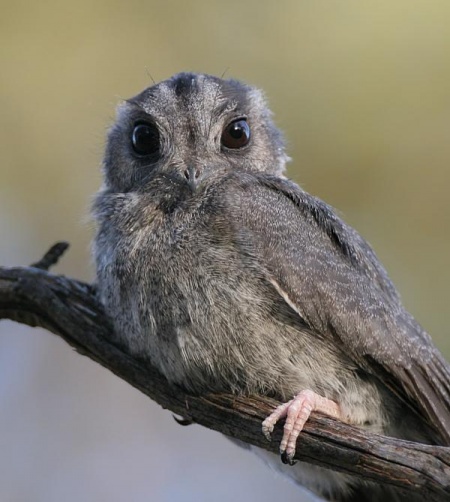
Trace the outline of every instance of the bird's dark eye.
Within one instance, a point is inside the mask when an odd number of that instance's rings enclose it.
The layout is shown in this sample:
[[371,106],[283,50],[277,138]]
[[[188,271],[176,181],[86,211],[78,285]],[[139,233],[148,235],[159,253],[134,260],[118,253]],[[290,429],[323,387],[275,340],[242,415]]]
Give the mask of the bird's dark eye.
[[158,153],[160,146],[160,135],[158,129],[155,124],[149,123],[137,123],[134,127],[131,138],[133,149],[139,155],[150,155]]
[[221,140],[221,144],[225,147],[231,149],[238,149],[243,147],[249,143],[250,137],[250,127],[245,119],[239,119],[232,122],[226,126],[222,133]]

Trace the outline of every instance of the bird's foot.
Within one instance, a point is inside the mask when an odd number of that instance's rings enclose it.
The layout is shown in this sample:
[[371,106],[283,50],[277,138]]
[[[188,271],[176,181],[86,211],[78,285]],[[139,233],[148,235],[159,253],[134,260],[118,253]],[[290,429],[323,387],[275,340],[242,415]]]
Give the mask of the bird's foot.
[[339,419],[341,418],[341,411],[339,405],[333,401],[323,397],[310,390],[303,390],[290,401],[279,406],[263,421],[262,427],[263,433],[268,440],[270,440],[272,431],[279,419],[286,417],[283,435],[280,445],[280,452],[283,463],[294,465],[293,459],[295,452],[297,439],[310,415],[314,410]]

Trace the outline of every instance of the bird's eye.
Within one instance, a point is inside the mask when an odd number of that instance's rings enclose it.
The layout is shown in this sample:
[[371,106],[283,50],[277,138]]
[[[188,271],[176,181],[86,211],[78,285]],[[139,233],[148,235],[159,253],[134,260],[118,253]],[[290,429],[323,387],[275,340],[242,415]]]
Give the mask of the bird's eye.
[[158,129],[155,124],[149,123],[137,123],[134,127],[131,138],[133,149],[138,155],[150,155],[158,153],[160,146],[160,135]]
[[243,147],[247,145],[250,139],[250,127],[245,119],[239,119],[232,122],[226,126],[222,133],[221,140],[221,144],[225,147],[231,149],[238,149]]

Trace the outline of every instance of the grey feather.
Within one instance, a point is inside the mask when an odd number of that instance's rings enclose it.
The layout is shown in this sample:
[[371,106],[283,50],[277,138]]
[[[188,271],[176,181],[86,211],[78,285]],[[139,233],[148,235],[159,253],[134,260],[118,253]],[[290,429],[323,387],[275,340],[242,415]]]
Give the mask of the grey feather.
[[[93,247],[101,298],[116,325],[117,342],[142,359],[154,365],[172,382],[198,394],[217,390],[268,395],[284,400],[308,388],[339,403],[348,421],[378,432],[413,440],[446,445],[450,443],[450,369],[426,333],[404,309],[397,292],[369,245],[322,201],[306,193],[282,175],[287,158],[281,133],[276,129],[261,92],[237,81],[226,81],[207,75],[181,74],[148,89],[120,106],[117,121],[110,131],[104,162],[104,183],[93,206],[98,228]],[[309,485],[319,493],[345,500],[365,492],[367,500],[386,500],[387,492],[402,501],[401,495],[361,483],[353,478],[300,464],[288,471],[290,476]],[[235,123],[251,132],[243,146],[229,148],[223,134]],[[136,128],[144,123],[143,152],[136,148]]]

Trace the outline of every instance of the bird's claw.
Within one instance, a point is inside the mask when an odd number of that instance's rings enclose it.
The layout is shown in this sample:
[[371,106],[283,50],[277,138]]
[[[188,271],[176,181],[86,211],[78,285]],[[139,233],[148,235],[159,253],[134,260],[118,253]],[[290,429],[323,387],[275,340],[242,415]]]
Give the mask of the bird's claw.
[[292,455],[288,455],[285,450],[282,452],[281,453],[281,459],[282,463],[288,465],[292,466],[296,464],[297,463],[293,458],[295,451]]
[[270,441],[272,432],[276,423],[282,418],[286,417],[282,439],[280,445],[280,449],[281,459],[283,463],[291,465],[295,464],[294,458],[297,439],[312,411],[319,411],[333,417],[340,418],[340,411],[339,407],[335,402],[321,396],[310,390],[303,390],[288,402],[280,405],[263,421],[262,427],[262,431],[265,437]]

